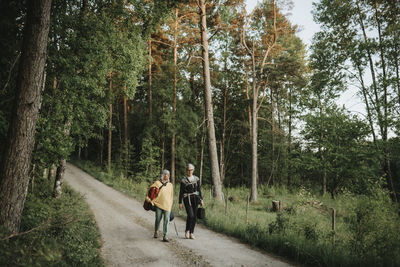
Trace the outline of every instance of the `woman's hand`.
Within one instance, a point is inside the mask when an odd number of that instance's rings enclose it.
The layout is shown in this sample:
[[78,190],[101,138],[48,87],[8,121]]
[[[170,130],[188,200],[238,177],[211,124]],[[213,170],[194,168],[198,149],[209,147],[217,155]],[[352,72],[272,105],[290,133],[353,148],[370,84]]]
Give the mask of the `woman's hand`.
[[200,204],[203,208],[204,204],[204,201],[202,199]]
[[179,209],[182,210],[183,209],[183,205],[181,204],[179,204]]

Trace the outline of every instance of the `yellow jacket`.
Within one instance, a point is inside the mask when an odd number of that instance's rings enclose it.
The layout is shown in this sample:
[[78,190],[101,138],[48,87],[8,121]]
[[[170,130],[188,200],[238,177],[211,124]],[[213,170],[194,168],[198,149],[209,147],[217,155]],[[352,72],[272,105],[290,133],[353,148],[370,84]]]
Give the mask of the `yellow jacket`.
[[[173,187],[172,183],[168,182],[166,185],[161,188],[158,195],[151,203],[156,206],[163,210],[170,212],[172,208],[173,200]],[[162,184],[160,181],[155,181],[151,187],[155,187],[159,188]]]

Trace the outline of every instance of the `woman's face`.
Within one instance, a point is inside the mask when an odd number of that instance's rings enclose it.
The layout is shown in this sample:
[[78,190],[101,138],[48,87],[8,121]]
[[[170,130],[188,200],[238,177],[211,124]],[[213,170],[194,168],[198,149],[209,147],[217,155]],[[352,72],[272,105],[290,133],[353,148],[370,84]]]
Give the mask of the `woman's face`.
[[167,181],[169,179],[169,175],[167,174],[166,173],[163,177],[163,181]]
[[187,175],[188,177],[192,176],[194,170],[192,169],[187,169]]

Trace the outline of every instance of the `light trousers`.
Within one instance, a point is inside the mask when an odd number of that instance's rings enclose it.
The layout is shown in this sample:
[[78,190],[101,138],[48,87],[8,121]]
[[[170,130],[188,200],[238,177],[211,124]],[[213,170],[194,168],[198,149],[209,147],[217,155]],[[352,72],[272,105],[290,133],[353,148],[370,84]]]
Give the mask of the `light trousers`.
[[163,210],[157,207],[156,206],[155,217],[155,231],[158,231],[160,226],[161,218],[164,217],[163,220],[163,237],[166,237],[168,233],[169,223],[170,216],[170,212]]

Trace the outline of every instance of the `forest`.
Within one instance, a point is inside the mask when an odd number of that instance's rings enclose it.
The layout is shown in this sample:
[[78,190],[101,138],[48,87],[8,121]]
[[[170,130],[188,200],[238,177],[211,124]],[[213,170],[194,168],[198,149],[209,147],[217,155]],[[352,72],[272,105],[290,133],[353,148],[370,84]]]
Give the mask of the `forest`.
[[[292,0],[263,0],[249,14],[244,0],[107,0],[40,0],[36,1],[1,1],[0,38],[0,221],[1,238],[34,227],[23,219],[29,200],[58,201],[64,189],[63,177],[67,162],[89,162],[105,173],[115,175],[134,184],[147,184],[158,178],[163,169],[171,170],[171,182],[178,185],[188,163],[194,164],[201,183],[212,192],[210,200],[223,206],[229,190],[254,205],[262,203],[267,195],[281,196],[309,194],[330,203],[355,202],[360,204],[345,209],[351,219],[341,214],[356,238],[343,241],[342,248],[360,256],[359,266],[372,263],[382,266],[399,266],[400,210],[398,204],[400,200],[400,3],[396,0],[318,0],[313,3],[313,19],[320,27],[308,48],[298,36],[299,27],[289,22]],[[356,90],[357,97],[364,107],[364,113],[355,113],[337,103],[340,96],[350,90]],[[291,209],[287,209],[268,228],[270,233],[276,231],[285,236],[282,224],[289,223]],[[52,180],[37,200],[33,195],[34,187],[41,188],[41,180]],[[306,239],[316,240],[317,228],[304,228]],[[310,261],[294,257],[301,262],[311,265]],[[351,265],[355,262],[344,261],[339,265]],[[379,232],[373,226],[380,225]]]

